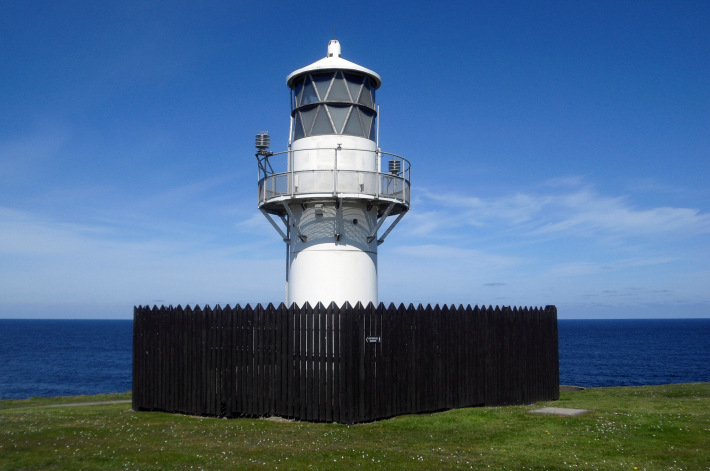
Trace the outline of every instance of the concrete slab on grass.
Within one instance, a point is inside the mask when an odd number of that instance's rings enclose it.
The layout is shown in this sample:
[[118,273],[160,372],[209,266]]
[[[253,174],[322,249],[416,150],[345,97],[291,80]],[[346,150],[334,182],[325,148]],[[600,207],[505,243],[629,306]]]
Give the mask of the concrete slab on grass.
[[562,408],[556,407],[544,407],[539,409],[528,411],[531,413],[551,415],[555,415],[567,417],[576,417],[592,411],[581,409]]

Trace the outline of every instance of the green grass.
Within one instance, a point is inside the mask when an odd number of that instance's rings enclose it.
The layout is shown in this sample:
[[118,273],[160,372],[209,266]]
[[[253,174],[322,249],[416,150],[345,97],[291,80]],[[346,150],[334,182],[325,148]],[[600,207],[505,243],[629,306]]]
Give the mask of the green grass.
[[0,400],[0,410],[6,409],[48,406],[56,406],[64,404],[75,404],[93,402],[99,402],[122,401],[131,399],[131,393],[126,393],[104,394],[88,396],[49,397],[37,397],[27,400]]
[[529,414],[530,406],[461,409],[432,414],[410,415],[373,423],[352,426],[257,419],[218,419],[132,411],[129,404],[45,407],[52,404],[128,399],[129,394],[0,402],[0,470],[77,469],[393,469],[493,469],[710,470],[710,383],[647,387],[600,388],[562,394],[559,401],[534,404],[534,408],[548,406],[590,409],[594,412],[574,418]]

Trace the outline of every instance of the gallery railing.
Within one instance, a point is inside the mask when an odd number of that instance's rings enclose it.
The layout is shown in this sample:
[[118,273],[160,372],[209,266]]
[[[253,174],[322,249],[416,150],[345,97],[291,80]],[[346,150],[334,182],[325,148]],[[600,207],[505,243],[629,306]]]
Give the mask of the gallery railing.
[[[257,155],[259,165],[258,188],[258,206],[288,198],[307,197],[321,195],[363,198],[376,200],[380,199],[405,205],[408,209],[410,202],[410,182],[411,166],[409,161],[403,157],[395,154],[380,151],[340,148],[332,149],[304,149],[280,152],[268,155]],[[309,162],[317,161],[317,168],[299,169],[307,165],[299,164],[299,160],[310,158],[314,156]],[[364,162],[370,170],[355,169],[352,161],[359,163]],[[387,171],[382,171],[383,156],[387,160]],[[332,159],[328,154],[332,152]]]

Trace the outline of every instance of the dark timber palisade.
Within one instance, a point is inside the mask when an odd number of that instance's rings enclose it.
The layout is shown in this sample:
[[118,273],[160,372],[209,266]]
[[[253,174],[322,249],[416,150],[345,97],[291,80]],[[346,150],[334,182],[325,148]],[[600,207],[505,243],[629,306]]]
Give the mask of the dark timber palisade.
[[275,416],[311,421],[357,423],[406,414],[482,405],[524,404],[542,400],[556,400],[559,396],[557,313],[555,306],[540,308],[425,306],[335,306],[273,307],[253,307],[138,307],[134,308],[133,377],[133,408],[220,417]]

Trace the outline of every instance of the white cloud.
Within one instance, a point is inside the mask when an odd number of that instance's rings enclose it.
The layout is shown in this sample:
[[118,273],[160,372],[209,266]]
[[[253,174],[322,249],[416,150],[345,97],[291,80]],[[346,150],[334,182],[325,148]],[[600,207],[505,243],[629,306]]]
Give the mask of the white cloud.
[[594,235],[599,233],[611,235],[646,236],[656,234],[668,234],[680,236],[696,235],[710,232],[710,214],[702,213],[698,209],[663,207],[640,209],[632,207],[624,197],[605,197],[588,190],[582,190],[577,192],[557,197],[546,206],[550,213],[547,222],[534,230],[532,234],[558,233],[579,235],[590,234]]
[[567,179],[564,184],[557,182],[550,185],[567,191],[544,193],[518,193],[496,198],[483,198],[459,194],[442,194],[421,190],[423,208],[420,219],[430,219],[415,234],[425,234],[467,226],[496,231],[517,227],[524,232],[520,236],[555,235],[559,237],[573,236],[582,238],[603,236],[616,237],[647,237],[657,235],[684,237],[710,233],[710,214],[702,212],[698,209],[663,206],[651,208],[637,208],[625,197],[612,197],[601,195],[589,187],[574,187],[576,179]]
[[[115,240],[110,237],[111,229],[99,226],[66,224],[8,208],[0,208],[0,277],[3,281],[0,287],[0,311],[11,305],[30,304],[78,304],[144,304],[160,297],[170,304],[201,303],[266,302],[283,299],[283,262],[279,257],[281,251],[273,251],[273,259],[267,255],[257,259],[251,251],[241,252],[238,244],[227,246],[201,244],[196,248],[189,234],[176,234],[172,239],[149,239],[137,241]],[[3,317],[10,317],[12,313],[0,312]]]
[[588,261],[571,261],[553,265],[546,270],[546,274],[557,277],[565,277],[587,275],[594,275],[616,271],[662,265],[672,263],[675,259],[671,257],[653,257],[641,259],[637,258],[633,259],[626,259],[614,260],[609,263]]
[[68,140],[69,132],[64,128],[57,125],[46,125],[34,133],[23,136],[18,136],[13,139],[0,142],[0,181],[13,185],[18,182],[22,183],[27,181],[29,176],[45,162],[59,152]]

